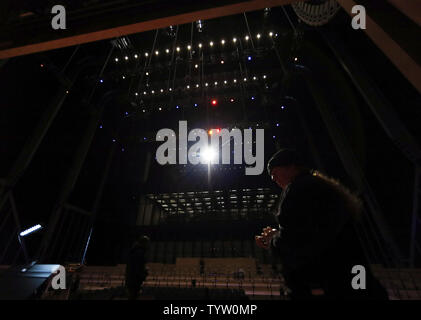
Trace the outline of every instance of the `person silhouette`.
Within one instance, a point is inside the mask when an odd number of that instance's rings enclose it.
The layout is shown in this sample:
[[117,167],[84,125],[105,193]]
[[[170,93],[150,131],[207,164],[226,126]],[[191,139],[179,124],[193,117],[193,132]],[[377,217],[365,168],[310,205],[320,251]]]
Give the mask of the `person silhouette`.
[[[268,161],[267,170],[271,178],[282,190],[278,207],[275,218],[279,226],[278,229],[270,227],[264,228],[262,234],[255,237],[257,245],[272,252],[280,257],[282,265],[282,271],[286,284],[291,290],[291,299],[388,299],[387,292],[372,274],[363,248],[355,229],[355,225],[361,214],[361,201],[344,186],[337,181],[317,171],[307,168],[302,154],[293,149],[281,149]],[[354,266],[364,266],[366,271],[366,290],[355,290],[351,284],[355,276],[352,272]]]
[[134,300],[138,297],[141,286],[143,282],[146,278],[148,273],[146,266],[146,253],[149,247],[150,239],[146,236],[141,236],[134,242],[130,250],[128,259],[126,267],[126,279],[125,283],[128,293],[129,300]]

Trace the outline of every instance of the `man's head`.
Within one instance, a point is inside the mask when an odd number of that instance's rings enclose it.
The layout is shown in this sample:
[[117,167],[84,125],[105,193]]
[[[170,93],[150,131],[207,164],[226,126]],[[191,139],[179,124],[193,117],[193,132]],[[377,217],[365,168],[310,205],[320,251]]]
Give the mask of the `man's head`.
[[268,173],[271,177],[271,179],[277,183],[280,187],[284,189],[295,177],[305,169],[305,161],[300,153],[293,149],[281,149],[272,156],[268,163],[267,167]]

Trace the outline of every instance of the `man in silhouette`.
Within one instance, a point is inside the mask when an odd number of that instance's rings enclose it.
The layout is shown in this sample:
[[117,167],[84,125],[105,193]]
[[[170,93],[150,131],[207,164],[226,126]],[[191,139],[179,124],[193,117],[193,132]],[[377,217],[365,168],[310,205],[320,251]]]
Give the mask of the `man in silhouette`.
[[141,236],[138,240],[134,242],[132,248],[130,249],[129,256],[126,268],[126,287],[128,291],[129,300],[133,300],[137,299],[139,292],[140,288],[148,273],[146,266],[146,253],[148,249],[150,240],[147,236]]
[[199,262],[199,267],[200,267],[199,271],[200,269],[200,275],[204,275],[204,271],[205,263],[203,258],[202,256]]
[[[281,149],[268,162],[267,169],[270,176],[282,189],[278,208],[275,217],[280,229],[268,227],[263,230],[262,234],[256,237],[256,244],[265,249],[271,249],[273,253],[279,255],[283,268],[282,272],[287,285],[291,291],[291,299],[387,299],[387,292],[373,276],[358,237],[355,231],[354,224],[361,214],[361,201],[341,184],[317,171],[308,169],[300,153],[292,149]],[[355,289],[352,285],[353,278],[357,275],[352,273],[352,268],[357,265],[365,267],[366,272],[365,277],[365,289]]]

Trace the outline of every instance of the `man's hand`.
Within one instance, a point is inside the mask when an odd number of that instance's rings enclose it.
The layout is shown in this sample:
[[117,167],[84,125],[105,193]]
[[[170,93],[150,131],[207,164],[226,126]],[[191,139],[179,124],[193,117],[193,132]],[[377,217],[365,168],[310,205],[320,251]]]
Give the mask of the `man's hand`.
[[263,231],[260,236],[257,236],[255,237],[256,243],[258,246],[266,250],[270,248],[271,238],[272,240],[273,235],[277,233],[279,231],[277,230],[272,228],[268,226],[269,227],[264,228]]

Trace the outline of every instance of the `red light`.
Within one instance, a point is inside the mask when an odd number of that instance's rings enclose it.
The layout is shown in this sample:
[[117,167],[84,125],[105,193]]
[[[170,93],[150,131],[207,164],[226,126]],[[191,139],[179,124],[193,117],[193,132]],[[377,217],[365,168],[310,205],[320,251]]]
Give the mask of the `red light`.
[[211,104],[215,106],[216,104],[217,106],[217,100],[215,99],[214,98],[211,102]]
[[231,97],[230,102],[234,102],[234,99],[232,98]]
[[219,128],[215,129],[212,129],[208,130],[208,134],[211,135],[214,133],[220,133],[221,129]]

